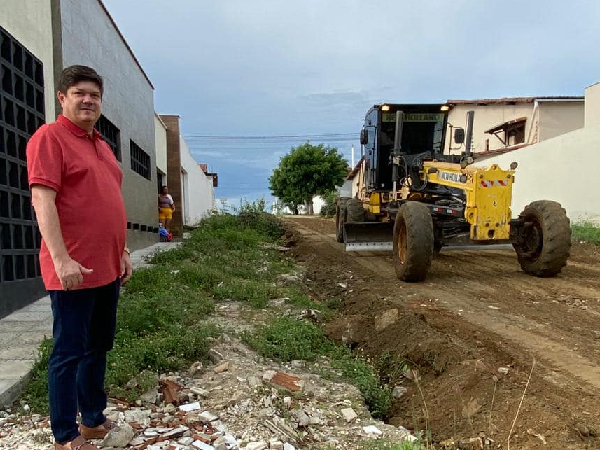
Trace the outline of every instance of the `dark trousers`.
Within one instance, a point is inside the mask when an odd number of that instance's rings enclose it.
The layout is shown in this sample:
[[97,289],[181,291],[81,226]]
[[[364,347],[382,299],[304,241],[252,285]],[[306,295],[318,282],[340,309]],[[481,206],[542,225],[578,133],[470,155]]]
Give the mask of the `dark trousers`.
[[48,371],[48,381],[50,416],[52,429],[56,442],[63,443],[73,440],[79,435],[76,419],[78,408],[81,414],[82,423],[89,427],[95,427],[104,423],[106,419],[102,411],[106,408],[107,397],[104,388],[107,352],[112,349],[116,327],[116,315],[120,286],[120,279],[105,286],[71,291],[49,291],[53,315],[53,350],[49,360]]

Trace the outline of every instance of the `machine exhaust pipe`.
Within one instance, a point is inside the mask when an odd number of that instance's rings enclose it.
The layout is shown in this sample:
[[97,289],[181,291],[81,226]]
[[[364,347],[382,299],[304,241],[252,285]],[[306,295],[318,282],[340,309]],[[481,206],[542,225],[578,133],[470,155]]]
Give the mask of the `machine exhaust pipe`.
[[465,150],[465,158],[471,157],[471,145],[473,133],[473,128],[474,116],[475,112],[472,110],[467,112],[467,122]]
[[403,111],[396,111],[396,122],[394,140],[394,145],[392,151],[392,177],[393,183],[392,190],[394,200],[396,197],[397,186],[398,172],[398,158],[401,152],[401,145],[403,129]]

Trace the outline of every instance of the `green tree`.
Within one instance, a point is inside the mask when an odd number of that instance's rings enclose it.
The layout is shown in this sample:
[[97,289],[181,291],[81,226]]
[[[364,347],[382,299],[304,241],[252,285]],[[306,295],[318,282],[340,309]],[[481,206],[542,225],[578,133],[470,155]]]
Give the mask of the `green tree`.
[[313,145],[308,142],[297,147],[292,147],[290,153],[281,158],[280,162],[269,179],[270,188],[274,195],[297,214],[299,205],[310,203],[315,195],[322,195],[334,189],[336,185],[340,185],[348,173],[348,163],[335,147],[323,146],[325,144]]

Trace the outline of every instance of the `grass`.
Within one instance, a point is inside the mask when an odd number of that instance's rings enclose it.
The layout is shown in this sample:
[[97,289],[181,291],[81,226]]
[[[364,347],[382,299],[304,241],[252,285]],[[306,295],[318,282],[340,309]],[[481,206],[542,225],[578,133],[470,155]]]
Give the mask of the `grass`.
[[[284,232],[280,221],[274,216],[247,208],[236,215],[215,215],[204,221],[179,248],[158,254],[151,259],[152,267],[135,271],[121,295],[114,348],[109,354],[106,382],[108,395],[134,402],[142,394],[155,386],[158,374],[186,368],[195,361],[207,361],[210,339],[220,332],[204,320],[213,313],[215,302],[230,300],[245,302],[256,308],[267,308],[270,299],[283,298],[294,310],[315,309],[324,320],[334,317],[341,304],[340,298],[321,303],[310,297],[299,284],[281,286],[276,282],[279,275],[294,272],[296,268],[292,260],[264,243],[278,243]],[[385,417],[391,405],[391,389],[381,383],[376,369],[343,346],[339,346],[326,337],[321,327],[304,320],[287,317],[275,317],[265,325],[243,335],[243,340],[264,356],[282,361],[301,360],[312,361],[321,356],[329,357],[334,372],[360,389],[374,417]],[[29,404],[33,412],[47,414],[47,364],[52,342],[48,341],[42,345],[41,357],[35,365],[32,377],[21,399]]]
[[414,443],[406,441],[402,443],[394,443],[383,441],[373,441],[362,446],[360,450],[420,450],[425,448],[417,442]]
[[263,356],[283,361],[300,360],[313,361],[323,355],[330,359],[332,368],[337,372],[341,373],[342,378],[354,384],[361,392],[373,416],[381,418],[385,417],[391,405],[392,399],[390,387],[381,384],[379,378],[371,365],[361,358],[354,356],[347,347],[337,345],[325,336],[321,328],[307,321],[291,318],[282,317],[273,319],[270,323],[259,328],[252,332],[247,332],[242,335],[243,340]]
[[580,222],[582,223],[572,224],[572,235],[573,239],[580,241],[591,243],[596,245],[600,245],[600,226],[596,224],[589,222]]
[[[242,211],[237,215],[216,215],[203,222],[199,228],[193,231],[190,239],[177,249],[158,254],[152,260],[155,266],[135,271],[133,277],[124,288],[120,299],[114,348],[109,354],[106,381],[108,395],[132,402],[149,389],[155,387],[157,374],[184,369],[194,361],[208,361],[209,339],[219,334],[219,330],[205,323],[205,319],[214,311],[214,302],[226,298],[247,302],[257,307],[265,306],[270,298],[279,294],[274,285],[278,274],[289,272],[292,265],[275,250],[264,248],[263,242],[276,242],[284,231],[279,221],[272,216],[253,211],[249,212]],[[47,414],[47,366],[52,347],[51,341],[47,340],[42,345],[39,359],[34,366],[30,380],[21,398],[36,413]]]

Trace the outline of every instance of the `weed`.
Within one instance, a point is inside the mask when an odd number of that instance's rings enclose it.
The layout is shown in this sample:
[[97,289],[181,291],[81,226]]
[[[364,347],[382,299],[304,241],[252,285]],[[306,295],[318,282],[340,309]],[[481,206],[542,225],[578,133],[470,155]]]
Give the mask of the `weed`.
[[35,362],[31,373],[31,377],[21,397],[21,399],[27,403],[33,411],[46,415],[49,414],[47,400],[48,387],[47,374],[47,368],[50,355],[52,351],[52,339],[44,339],[40,347],[38,359]]
[[575,240],[591,243],[596,245],[600,245],[600,225],[589,222],[580,222],[582,223],[572,224],[572,235]]
[[394,443],[383,441],[372,441],[362,446],[360,450],[422,450],[423,448],[420,443],[416,442],[411,442],[407,441],[400,443]]
[[[123,290],[119,303],[114,349],[109,353],[106,383],[109,395],[132,401],[156,384],[156,376],[161,373],[183,369],[196,360],[206,361],[209,347],[208,339],[219,332],[215,327],[206,325],[202,321],[214,311],[214,300],[230,298],[247,302],[256,307],[264,307],[270,298],[281,294],[274,283],[278,274],[289,271],[290,261],[285,262],[278,251],[263,248],[263,242],[276,242],[283,229],[274,217],[249,207],[243,209],[238,216],[226,214],[212,216],[191,232],[191,238],[177,249],[160,253],[149,259],[155,266],[137,270]],[[47,414],[47,365],[52,341],[46,341],[42,346],[40,359],[36,364],[23,397],[34,411]]]
[[341,372],[343,378],[350,381],[358,387],[374,417],[385,417],[391,406],[391,388],[382,385],[372,368],[365,360],[354,356],[348,348],[336,345],[324,335],[323,329],[306,321],[289,318],[276,318],[267,325],[261,327],[251,333],[247,332],[242,335],[243,340],[257,351],[264,356],[284,361],[288,361],[296,359],[311,361],[322,355],[330,358],[332,369]]
[[328,354],[333,350],[333,344],[324,334],[322,329],[308,322],[289,318],[276,318],[267,325],[260,327],[253,333],[244,333],[241,338],[262,355],[269,358],[277,359],[282,361],[301,360],[313,361],[319,356]]

